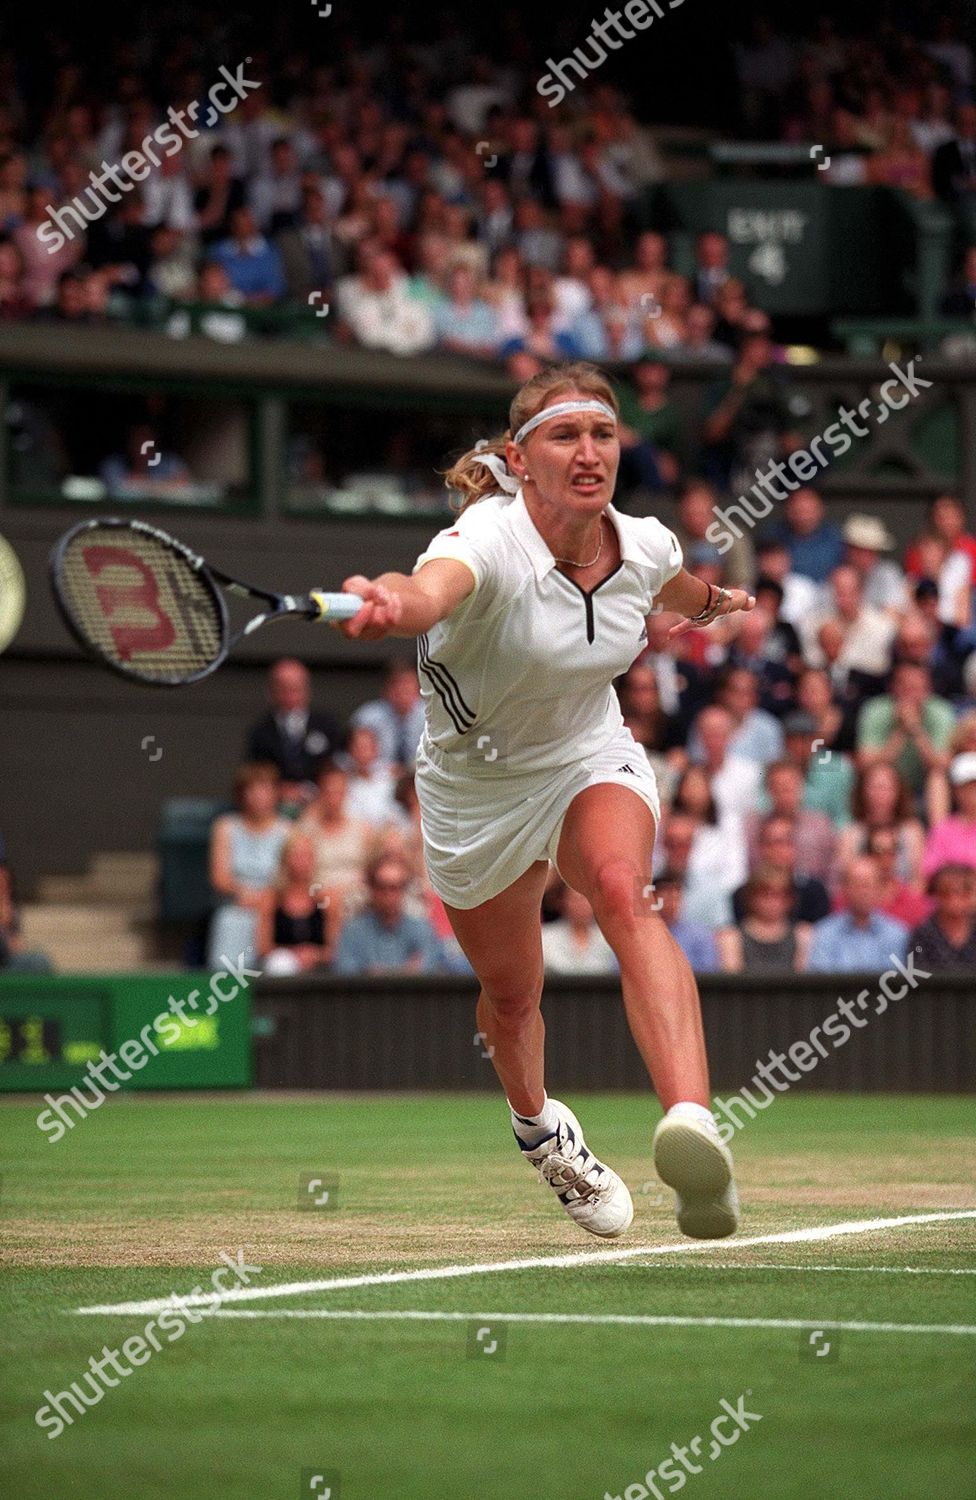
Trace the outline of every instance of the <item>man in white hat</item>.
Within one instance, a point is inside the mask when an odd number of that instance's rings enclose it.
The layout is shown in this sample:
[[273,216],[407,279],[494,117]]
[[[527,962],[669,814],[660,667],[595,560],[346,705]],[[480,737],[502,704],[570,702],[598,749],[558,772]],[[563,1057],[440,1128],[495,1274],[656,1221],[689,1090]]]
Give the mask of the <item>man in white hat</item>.
[[862,581],[864,603],[896,617],[906,608],[908,601],[908,590],[903,570],[893,561],[880,555],[895,549],[895,540],[881,519],[872,515],[856,514],[848,518],[842,529],[846,562],[856,570]]

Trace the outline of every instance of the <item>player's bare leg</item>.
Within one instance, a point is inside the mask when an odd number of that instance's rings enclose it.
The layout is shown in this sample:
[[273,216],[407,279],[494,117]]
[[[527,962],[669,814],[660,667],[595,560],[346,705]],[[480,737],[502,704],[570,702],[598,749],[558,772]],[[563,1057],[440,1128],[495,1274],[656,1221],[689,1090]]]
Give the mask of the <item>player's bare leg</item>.
[[709,1082],[697,986],[690,965],[659,914],[653,911],[653,896],[643,894],[649,883],[656,822],[643,800],[627,788],[609,783],[588,788],[575,797],[565,816],[558,851],[558,867],[565,880],[589,899],[601,930],[619,959],[624,1002],[631,1031],[665,1110],[682,1100],[709,1106]]
[[544,1025],[540,1009],[543,986],[543,960],[539,910],[549,868],[548,861],[536,862],[512,885],[492,899],[470,910],[445,907],[454,932],[482,985],[477,1007],[477,1023],[497,1074],[512,1108],[522,1115],[536,1115],[544,1105]]
[[661,1177],[677,1191],[679,1225],[689,1234],[710,1239],[734,1232],[738,1218],[730,1154],[721,1142],[709,1109],[709,1083],[697,986],[689,964],[654,907],[648,893],[655,828],[654,818],[643,800],[626,787],[606,782],[586,789],[573,798],[564,820],[556,859],[563,877],[590,900],[598,925],[620,961],[622,990],[629,1025],[666,1113],[654,1136],[655,1161]]
[[584,1228],[602,1237],[615,1237],[628,1228],[633,1216],[632,1199],[622,1179],[588,1150],[577,1117],[561,1102],[547,1097],[544,1086],[544,1027],[540,1007],[543,984],[543,963],[539,909],[548,873],[548,861],[536,862],[504,892],[469,911],[446,906],[452,927],[481,984],[477,1013],[478,1026],[511,1108],[513,1129],[523,1154],[555,1191],[567,1213]]

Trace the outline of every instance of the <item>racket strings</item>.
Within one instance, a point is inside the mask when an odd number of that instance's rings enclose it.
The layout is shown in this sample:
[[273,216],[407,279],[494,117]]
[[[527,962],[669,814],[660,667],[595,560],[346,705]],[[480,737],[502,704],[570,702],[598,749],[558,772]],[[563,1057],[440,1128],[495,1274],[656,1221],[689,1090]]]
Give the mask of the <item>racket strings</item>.
[[59,580],[63,600],[79,633],[104,659],[149,681],[170,682],[185,680],[207,669],[221,654],[225,641],[224,616],[214,587],[188,561],[159,538],[127,528],[93,526],[73,537],[62,554]]

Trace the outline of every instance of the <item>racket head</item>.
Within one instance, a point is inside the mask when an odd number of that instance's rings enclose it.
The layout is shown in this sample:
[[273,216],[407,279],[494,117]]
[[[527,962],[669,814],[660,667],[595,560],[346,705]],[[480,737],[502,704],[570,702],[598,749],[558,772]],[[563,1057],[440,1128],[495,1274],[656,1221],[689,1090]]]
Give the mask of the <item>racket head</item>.
[[155,686],[182,686],[210,675],[225,658],[229,647],[229,625],[226,601],[201,558],[159,528],[137,520],[93,517],[74,526],[58,541],[50,557],[50,580],[55,600],[67,628],[79,644],[99,662],[128,679]]

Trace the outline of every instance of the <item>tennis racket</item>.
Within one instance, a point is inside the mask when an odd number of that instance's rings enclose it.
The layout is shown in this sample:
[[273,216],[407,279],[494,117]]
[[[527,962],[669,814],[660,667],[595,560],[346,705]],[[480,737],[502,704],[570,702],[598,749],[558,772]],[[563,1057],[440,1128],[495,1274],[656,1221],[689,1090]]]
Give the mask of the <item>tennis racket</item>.
[[[291,617],[330,622],[352,618],[363,605],[358,595],[315,591],[299,596],[284,595],[250,586],[216,569],[163,530],[138,520],[96,517],[76,525],[59,540],[50,557],[50,577],[54,597],[65,624],[78,643],[104,665],[131,680],[158,686],[184,686],[212,674],[241,640],[269,621]],[[225,590],[235,596],[260,601],[265,607],[232,635]]]

